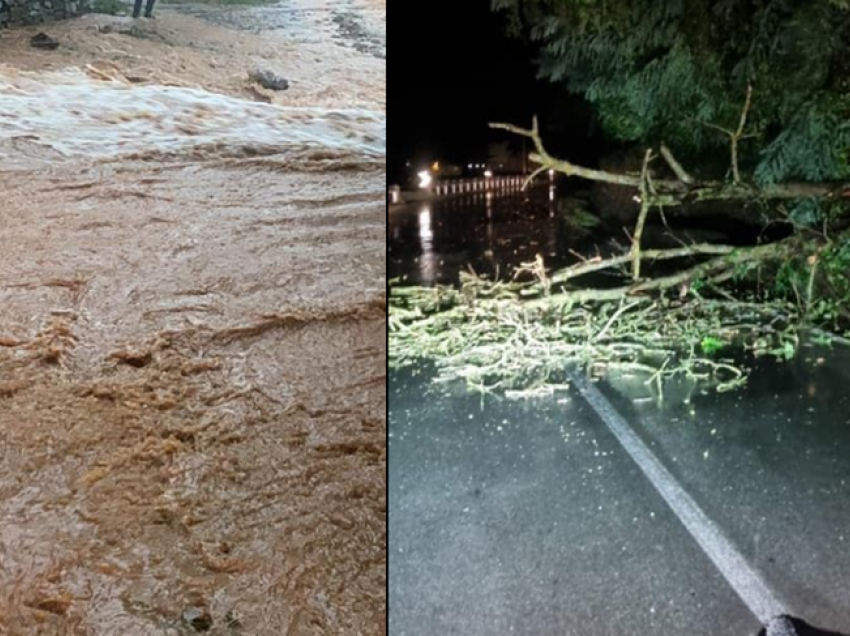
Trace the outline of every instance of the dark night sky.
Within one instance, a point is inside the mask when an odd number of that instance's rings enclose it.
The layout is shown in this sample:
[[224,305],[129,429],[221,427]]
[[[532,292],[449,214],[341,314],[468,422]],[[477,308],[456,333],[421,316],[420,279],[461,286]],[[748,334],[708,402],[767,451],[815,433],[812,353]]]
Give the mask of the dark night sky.
[[586,147],[589,124],[587,109],[560,89],[536,79],[533,47],[505,35],[504,17],[490,12],[490,0],[434,0],[407,6],[394,15],[392,32],[394,39],[389,86],[390,113],[388,126],[390,180],[397,178],[407,160],[422,164],[430,160],[464,162],[486,160],[486,142],[507,137],[487,127],[489,121],[505,121],[527,126],[535,113],[540,114],[543,126],[558,124],[561,131],[553,130],[556,146],[559,136],[570,136],[572,151]]

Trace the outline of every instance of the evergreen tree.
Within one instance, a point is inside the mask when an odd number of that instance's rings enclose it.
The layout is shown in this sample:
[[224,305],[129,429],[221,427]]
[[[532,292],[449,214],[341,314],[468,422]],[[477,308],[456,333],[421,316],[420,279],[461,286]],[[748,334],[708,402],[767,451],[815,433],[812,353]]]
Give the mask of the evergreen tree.
[[511,30],[539,44],[539,73],[541,78],[563,84],[592,103],[605,133],[620,141],[656,144],[663,140],[683,157],[705,159],[720,152],[728,152],[730,138],[715,127],[733,130],[737,128],[749,85],[753,88],[745,138],[738,144],[741,167],[747,177],[760,184],[800,181],[819,182],[850,178],[850,0],[493,0],[492,8],[506,14]]

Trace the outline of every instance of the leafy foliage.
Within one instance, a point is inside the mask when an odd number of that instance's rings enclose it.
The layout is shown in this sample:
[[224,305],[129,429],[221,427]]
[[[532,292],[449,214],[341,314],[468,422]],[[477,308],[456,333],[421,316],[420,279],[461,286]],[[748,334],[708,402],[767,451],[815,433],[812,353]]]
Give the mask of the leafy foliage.
[[812,323],[834,331],[844,331],[850,321],[850,279],[847,274],[850,270],[850,236],[845,235],[836,240],[828,242],[813,253],[800,252],[796,257],[783,261],[773,276],[770,292],[774,298],[787,300],[805,309],[808,320]]
[[700,344],[702,351],[706,354],[710,355],[717,352],[723,348],[727,343],[722,340],[712,336],[704,336]]
[[539,43],[539,73],[542,78],[565,84],[571,91],[582,95],[595,106],[601,126],[613,138],[625,141],[665,141],[685,156],[728,152],[728,138],[710,124],[733,130],[737,127],[748,84],[753,85],[753,100],[746,131],[756,136],[740,141],[741,165],[753,171],[758,182],[771,183],[794,179],[820,181],[850,177],[850,37],[850,0],[552,0],[492,0],[493,9],[507,14],[511,29]]
[[850,270],[850,238],[845,238],[828,246],[820,255],[820,268],[823,278],[823,284],[826,288],[813,309],[815,313],[814,319],[826,326],[838,328],[841,323],[846,323],[850,317],[850,280],[847,275]]

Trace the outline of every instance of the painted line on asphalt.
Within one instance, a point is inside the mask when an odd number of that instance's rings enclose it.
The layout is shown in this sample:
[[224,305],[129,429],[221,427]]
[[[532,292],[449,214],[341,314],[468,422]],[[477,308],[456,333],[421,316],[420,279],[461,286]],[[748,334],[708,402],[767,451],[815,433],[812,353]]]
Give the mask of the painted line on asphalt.
[[672,510],[711,561],[754,615],[764,625],[777,616],[790,614],[785,605],[751,566],[720,529],[705,513],[642,441],[604,395],[585,376],[571,372],[571,380],[584,398],[606,425]]

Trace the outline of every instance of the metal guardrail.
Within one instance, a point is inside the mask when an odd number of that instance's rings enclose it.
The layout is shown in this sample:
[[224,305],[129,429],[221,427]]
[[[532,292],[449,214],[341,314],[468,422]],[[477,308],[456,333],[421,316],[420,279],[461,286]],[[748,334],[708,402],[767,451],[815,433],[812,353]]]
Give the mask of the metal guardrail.
[[[427,188],[412,191],[406,194],[416,196],[410,200],[418,200],[457,196],[461,195],[486,193],[505,194],[521,191],[527,177],[519,175],[499,175],[501,176],[449,179],[436,181]],[[387,203],[394,204],[403,203],[407,197],[398,185],[388,186],[387,195]]]
[[524,182],[524,177],[513,175],[471,178],[438,181],[431,187],[436,196],[443,196],[455,194],[520,190]]

